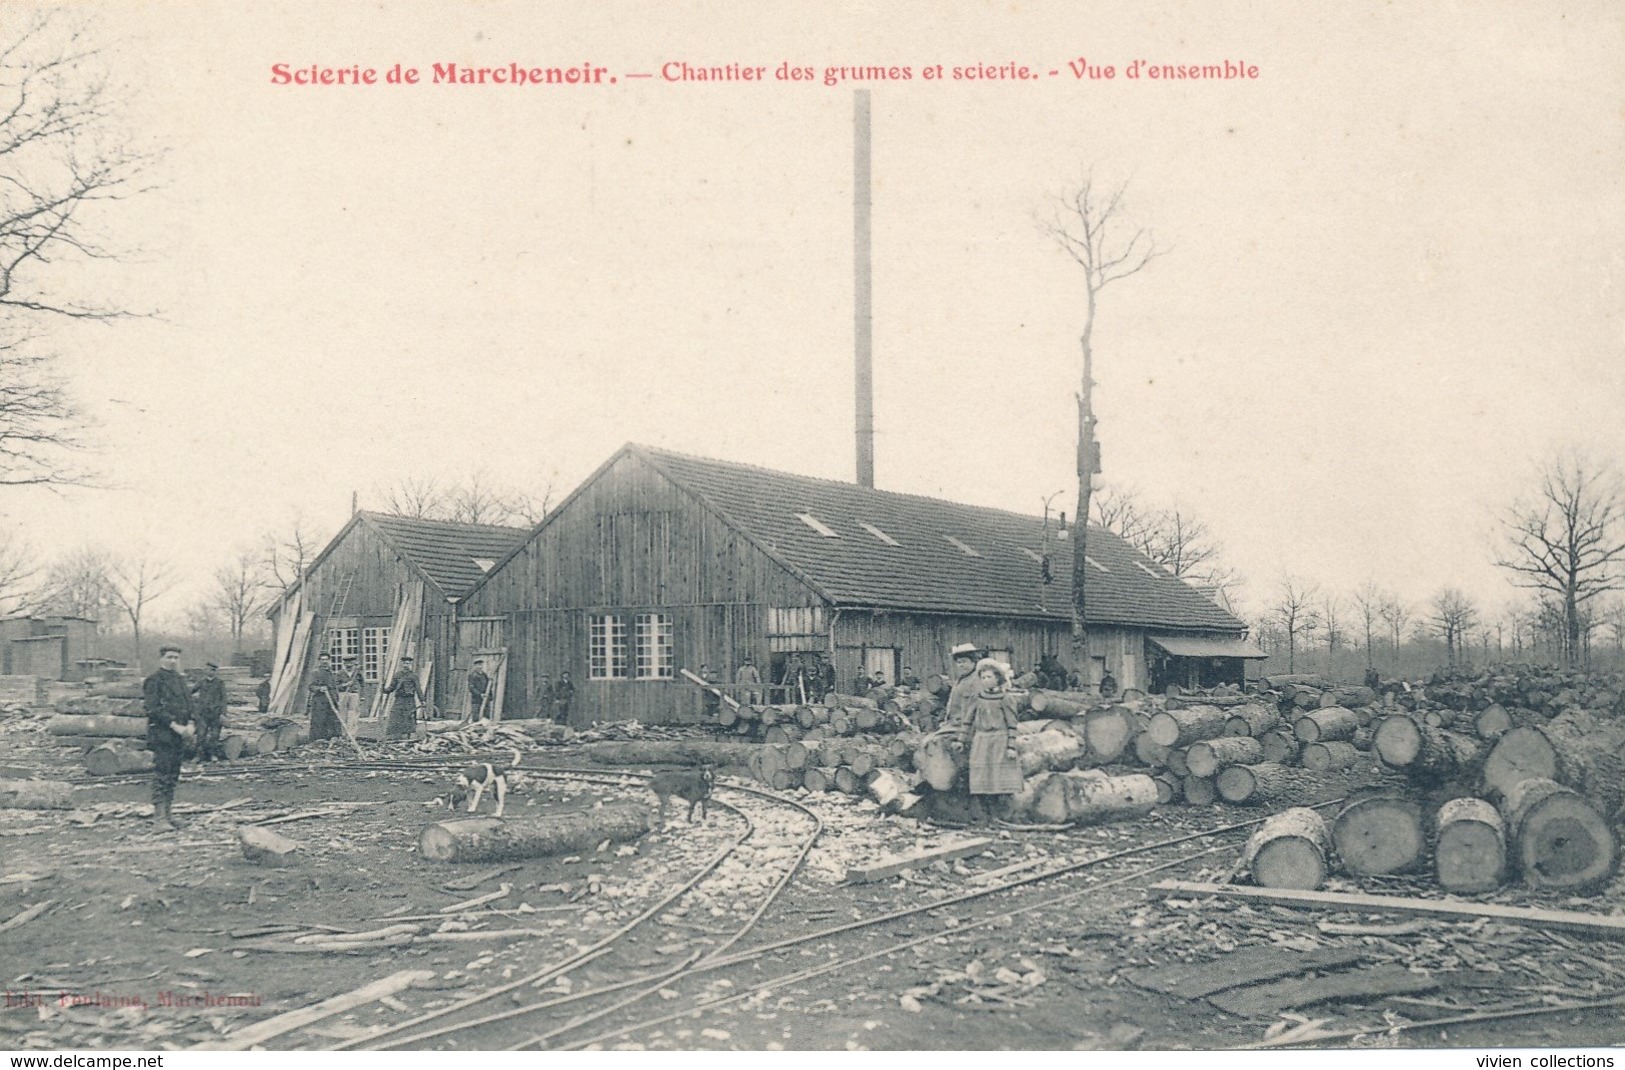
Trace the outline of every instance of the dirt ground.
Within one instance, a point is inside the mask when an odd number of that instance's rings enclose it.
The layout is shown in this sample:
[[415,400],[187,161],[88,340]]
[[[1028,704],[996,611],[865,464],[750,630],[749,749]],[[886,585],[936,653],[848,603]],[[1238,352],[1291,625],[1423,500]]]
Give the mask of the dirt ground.
[[[76,752],[23,725],[0,735],[0,777],[39,775],[75,779],[75,811],[0,811],[0,924],[47,900],[49,908],[0,935],[7,1004],[0,1018],[0,1049],[177,1049],[228,1040],[234,1030],[410,968],[434,973],[419,985],[267,1042],[267,1048],[317,1048],[346,1042],[536,972],[608,937],[708,863],[754,822],[753,836],[693,890],[568,974],[490,1001],[489,1010],[573,993],[675,968],[720,946],[758,910],[813,829],[812,819],[789,807],[719,786],[719,808],[692,826],[676,813],[665,830],[577,857],[531,861],[462,889],[445,884],[495,867],[431,864],[414,851],[418,831],[447,812],[430,805],[452,778],[441,770],[342,768],[325,744],[227,766],[187,766],[176,801],[187,826],[178,832],[152,828],[146,778],[84,779]],[[636,1005],[541,1042],[566,1047],[708,1001],[740,997],[690,1017],[640,1026],[595,1045],[657,1049],[1214,1049],[1254,1044],[1315,1019],[1327,1030],[1373,1030],[1340,1046],[1598,1046],[1625,1042],[1619,1007],[1384,1033],[1389,1026],[1515,1004],[1547,1007],[1613,995],[1625,988],[1625,959],[1611,943],[1510,925],[1299,910],[1154,896],[1145,886],[1163,877],[1216,881],[1232,868],[1244,832],[1142,854],[865,929],[797,944],[738,966],[655,986]],[[735,948],[738,952],[982,888],[976,875],[1034,861],[1027,873],[1258,817],[1241,807],[1169,807],[1130,825],[1065,831],[939,829],[884,817],[848,796],[797,794],[826,827],[791,883]],[[1155,990],[1158,971],[1257,950],[1274,953],[1359,952],[1358,970],[1398,966],[1430,981],[1411,993],[1238,1014]],[[509,814],[540,815],[621,800],[654,801],[641,786],[534,777],[516,783]],[[845,884],[846,869],[905,849],[954,842],[976,833],[993,839],[986,852],[870,884]],[[426,915],[421,942],[371,951],[293,951],[292,931],[368,930]],[[559,1029],[579,1007],[562,1009],[415,1046],[503,1047]],[[281,816],[299,818],[272,826],[301,845],[295,866],[273,869],[244,860],[234,826]],[[1621,884],[1598,897],[1540,902],[1513,888],[1486,900],[1621,914]],[[1434,896],[1422,879],[1390,879],[1331,888]],[[574,748],[558,746],[526,757],[538,765],[584,765]],[[440,915],[449,904],[509,889],[475,915]],[[846,963],[800,981],[776,981],[797,969]],[[910,939],[915,947],[863,959]],[[1351,786],[1329,782],[1328,800]]]

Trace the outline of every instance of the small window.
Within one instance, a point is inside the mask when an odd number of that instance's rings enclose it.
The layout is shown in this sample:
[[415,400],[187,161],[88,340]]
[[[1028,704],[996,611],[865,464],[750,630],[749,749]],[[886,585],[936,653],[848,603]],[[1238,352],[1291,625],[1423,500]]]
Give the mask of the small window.
[[1136,560],[1134,563],[1141,571],[1154,578],[1166,578],[1167,574],[1141,561]]
[[1085,559],[1088,564],[1101,572],[1108,572],[1111,570],[1100,563],[1091,556],[1085,554]]
[[471,558],[472,562],[479,568],[482,573],[487,573],[495,566],[495,559],[477,558]]
[[589,617],[589,679],[626,679],[628,675],[627,638],[624,618],[611,614],[596,614]]
[[797,513],[797,518],[822,537],[831,538],[841,538],[839,534],[808,513]]
[[983,556],[980,553],[954,536],[948,535],[944,535],[945,540],[968,556],[975,557]]
[[859,526],[880,541],[887,545],[895,547],[901,545],[887,533],[876,526],[865,522],[859,521]]

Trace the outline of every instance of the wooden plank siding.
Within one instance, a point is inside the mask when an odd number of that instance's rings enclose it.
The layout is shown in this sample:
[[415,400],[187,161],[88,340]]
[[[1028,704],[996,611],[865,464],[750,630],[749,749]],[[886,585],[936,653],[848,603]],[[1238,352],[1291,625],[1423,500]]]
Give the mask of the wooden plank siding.
[[670,614],[676,667],[696,671],[708,664],[725,683],[746,655],[766,665],[768,607],[822,606],[819,595],[744,536],[634,455],[622,455],[562,506],[459,607],[459,617],[504,616],[510,661],[504,707],[510,717],[543,713],[536,701],[543,673],[553,680],[567,670],[577,688],[571,719],[575,723],[631,718],[658,723],[699,720],[703,706],[699,690],[681,680],[590,679],[588,656],[588,619],[595,614],[618,614],[629,620],[640,611]]

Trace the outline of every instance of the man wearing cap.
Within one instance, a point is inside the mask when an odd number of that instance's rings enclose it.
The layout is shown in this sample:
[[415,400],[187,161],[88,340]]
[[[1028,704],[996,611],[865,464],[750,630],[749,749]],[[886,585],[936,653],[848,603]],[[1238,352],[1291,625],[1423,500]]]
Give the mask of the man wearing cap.
[[981,684],[975,671],[978,660],[987,653],[975,644],[966,642],[956,645],[951,649],[952,673],[956,681],[952,687],[947,703],[944,718],[944,724],[958,723],[956,714],[962,719],[969,716],[969,711],[981,692]]
[[386,727],[386,739],[412,738],[416,735],[417,713],[421,700],[413,657],[404,655],[400,660],[400,667],[383,693],[393,695],[391,708]]
[[338,680],[333,671],[330,655],[324,653],[319,656],[317,668],[309,680],[307,695],[307,709],[309,716],[309,738],[313,741],[337,737],[342,734],[337,718],[337,701]]
[[486,702],[491,680],[485,669],[483,659],[476,659],[466,679],[466,684],[469,696],[469,709],[468,720],[485,720],[490,712]]
[[147,722],[147,745],[153,755],[155,773],[152,789],[155,824],[180,827],[170,812],[180,773],[184,746],[195,731],[191,724],[191,705],[188,687],[178,671],[181,649],[174,646],[160,647],[160,668],[143,681],[143,699]]
[[357,656],[345,656],[343,670],[338,676],[340,700],[340,719],[347,734],[353,737],[359,721],[364,681]]
[[224,760],[226,756],[221,741],[222,722],[226,707],[226,698],[224,682],[219,676],[217,662],[206,662],[204,677],[191,690],[194,711],[197,719],[197,753],[200,761]]

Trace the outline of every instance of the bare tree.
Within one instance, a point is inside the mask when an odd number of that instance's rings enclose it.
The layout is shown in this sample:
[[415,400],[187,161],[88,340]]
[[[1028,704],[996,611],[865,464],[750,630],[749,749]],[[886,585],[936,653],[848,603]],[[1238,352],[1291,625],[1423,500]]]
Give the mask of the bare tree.
[[409,518],[451,520],[452,500],[446,488],[435,477],[419,476],[406,476],[378,491],[384,512]]
[[175,587],[176,579],[170,567],[142,550],[125,558],[112,560],[108,568],[111,593],[114,601],[131,625],[135,647],[135,665],[140,668],[145,651],[142,646],[142,623],[149,604]]
[[86,292],[70,293],[63,284],[86,273],[74,270],[89,262],[116,258],[121,254],[103,236],[110,206],[149,189],[145,179],[158,154],[140,148],[120,130],[120,103],[125,94],[109,84],[87,30],[77,15],[46,8],[29,16],[17,15],[0,34],[0,485],[84,483],[88,475],[75,464],[83,443],[78,434],[83,415],[50,366],[52,358],[33,349],[46,323],[64,319],[105,321],[131,314]]
[[1395,675],[1399,673],[1399,653],[1406,627],[1413,617],[1411,607],[1395,593],[1390,592],[1383,597],[1380,615],[1389,628],[1392,644]]
[[295,514],[284,533],[269,532],[261,538],[261,561],[265,588],[274,591],[274,597],[279,597],[298,581],[327,541],[301,514]]
[[107,554],[99,548],[86,546],[53,561],[47,569],[41,596],[46,608],[54,612],[98,621],[98,630],[103,630],[117,610],[111,588],[110,563]]
[[1140,492],[1135,487],[1105,483],[1094,490],[1091,502],[1091,522],[1116,534],[1148,557],[1155,541],[1156,518],[1154,511],[1148,509],[1142,504]]
[[1467,632],[1477,624],[1478,612],[1472,601],[1457,588],[1449,587],[1440,591],[1432,600],[1429,622],[1434,631],[1446,642],[1448,664],[1453,667],[1457,664],[1457,652],[1464,649]]
[[1367,580],[1353,592],[1352,599],[1360,625],[1362,625],[1368,670],[1374,668],[1374,636],[1377,625],[1380,620],[1384,601],[1383,596],[1374,581]]
[[31,547],[19,532],[0,532],[0,616],[11,615],[31,608],[39,598],[35,582],[39,575],[39,567]]
[[1057,199],[1051,218],[1040,226],[1084,272],[1082,323],[1080,338],[1082,361],[1080,388],[1077,393],[1078,423],[1077,475],[1078,479],[1077,525],[1073,541],[1073,584],[1071,612],[1073,663],[1083,672],[1091,665],[1087,650],[1085,578],[1086,572],[1087,524],[1083,521],[1091,515],[1092,476],[1100,469],[1095,417],[1092,405],[1093,335],[1101,292],[1112,283],[1138,273],[1161,252],[1150,233],[1126,221],[1122,201],[1126,186],[1097,190],[1092,174],[1087,174],[1072,192]]
[[532,525],[539,522],[550,507],[554,489],[549,482],[539,494],[508,489],[496,483],[484,471],[476,471],[463,480],[449,484],[431,476],[407,476],[379,491],[383,511],[404,517],[484,525]]
[[1278,626],[1287,646],[1289,672],[1295,672],[1295,654],[1300,639],[1307,639],[1320,624],[1316,604],[1318,589],[1312,584],[1306,583],[1289,574],[1283,577],[1277,586],[1274,599],[1267,608],[1271,621]]
[[1327,592],[1322,598],[1319,609],[1321,624],[1325,632],[1328,658],[1335,654],[1339,646],[1346,638],[1342,623],[1343,602],[1335,593]]
[[1133,487],[1105,486],[1095,492],[1092,502],[1094,523],[1116,533],[1133,547],[1177,577],[1200,586],[1226,591],[1238,582],[1238,573],[1219,562],[1223,546],[1214,540],[1206,523],[1187,508],[1176,503],[1166,510],[1144,506],[1138,491]]
[[252,617],[265,607],[268,601],[266,581],[261,559],[253,551],[243,550],[237,553],[229,563],[216,569],[213,575],[214,587],[205,603],[223,619],[230,633],[236,651],[241,651],[244,633]]
[[552,509],[555,490],[552,481],[546,481],[538,491],[517,491],[509,495],[506,500],[506,523],[522,526],[534,526],[540,523]]
[[1572,664],[1580,657],[1584,612],[1591,600],[1625,585],[1625,499],[1617,471],[1608,463],[1591,458],[1576,450],[1567,450],[1544,462],[1538,473],[1539,488],[1534,497],[1516,501],[1501,518],[1505,543],[1495,563],[1513,573],[1515,585],[1534,589],[1556,601],[1563,614],[1563,657]]

